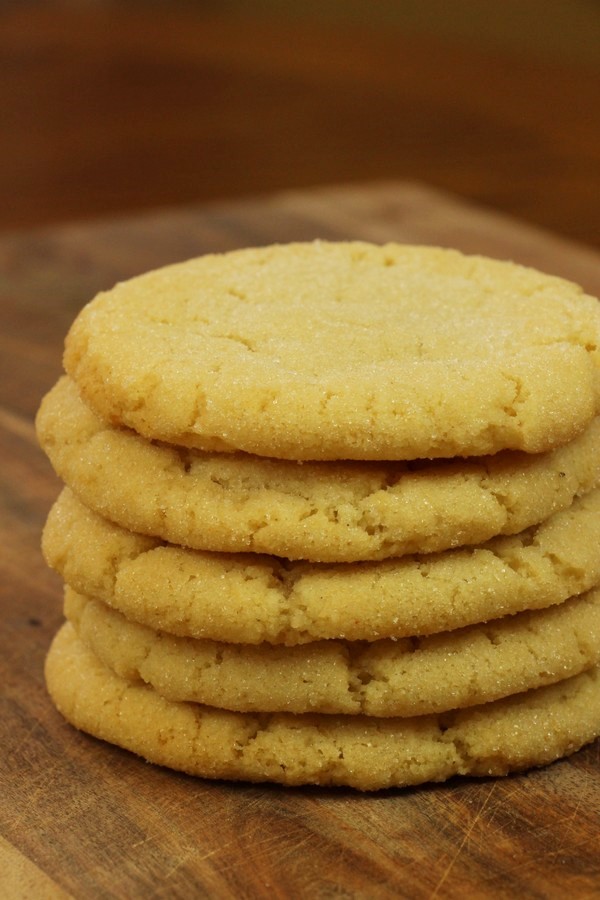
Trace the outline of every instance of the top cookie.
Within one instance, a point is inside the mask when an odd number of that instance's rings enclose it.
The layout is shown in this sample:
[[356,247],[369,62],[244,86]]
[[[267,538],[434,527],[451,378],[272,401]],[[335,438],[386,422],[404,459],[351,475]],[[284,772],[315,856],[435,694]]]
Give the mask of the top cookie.
[[130,427],[147,437],[208,450],[242,450],[260,455],[292,459],[406,459],[480,455],[513,448],[538,453],[570,441],[600,410],[600,305],[573,284],[523,267],[437,248],[319,241],[210,255],[143,275],[100,295],[80,313],[66,340],[65,365],[89,405],[106,420]]

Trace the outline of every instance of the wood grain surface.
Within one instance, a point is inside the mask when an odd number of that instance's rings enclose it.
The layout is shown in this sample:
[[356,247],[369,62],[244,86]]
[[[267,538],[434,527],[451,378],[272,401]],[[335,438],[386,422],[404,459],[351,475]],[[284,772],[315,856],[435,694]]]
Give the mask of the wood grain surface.
[[149,765],[127,753],[75,731],[53,709],[44,690],[42,664],[51,636],[61,622],[61,589],[58,578],[46,569],[39,551],[40,529],[60,485],[36,445],[32,420],[41,397],[59,374],[62,340],[72,318],[96,291],[144,270],[206,251],[295,239],[357,237],[439,243],[533,264],[578,280],[590,291],[600,294],[600,257],[590,251],[414,184],[385,183],[275,195],[241,203],[179,209],[157,215],[6,236],[0,243],[0,593],[3,626],[0,639],[0,897],[187,898],[322,897],[409,898],[588,898],[600,896],[600,746],[598,742],[549,768],[503,779],[456,779],[443,785],[362,795],[343,789],[300,789],[201,781]]

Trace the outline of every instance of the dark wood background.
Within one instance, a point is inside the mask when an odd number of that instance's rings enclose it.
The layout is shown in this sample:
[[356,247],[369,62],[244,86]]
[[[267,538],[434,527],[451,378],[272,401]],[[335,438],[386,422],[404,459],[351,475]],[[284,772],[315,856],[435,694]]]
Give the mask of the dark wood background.
[[596,246],[600,245],[600,4],[586,0],[380,0],[376,3],[348,0],[246,2],[193,0],[61,0],[30,2],[15,0],[0,5],[0,230],[148,208],[254,194],[275,189],[387,178],[420,180]]

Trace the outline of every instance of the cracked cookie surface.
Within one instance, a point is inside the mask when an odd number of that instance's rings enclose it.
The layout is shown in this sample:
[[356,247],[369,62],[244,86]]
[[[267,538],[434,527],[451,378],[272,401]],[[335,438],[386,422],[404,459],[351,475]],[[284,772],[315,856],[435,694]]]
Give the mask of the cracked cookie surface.
[[600,733],[600,674],[597,668],[553,685],[466,710],[405,719],[346,716],[236,713],[195,704],[167,701],[147,686],[133,685],[113,674],[77,639],[70,624],[64,625],[54,640],[46,661],[46,680],[51,697],[61,714],[78,729],[129,750],[151,762],[202,777],[254,781],[271,781],[289,785],[345,785],[364,790],[414,785],[429,781],[443,781],[454,775],[491,776],[545,764],[575,751]]
[[411,463],[299,463],[257,457],[202,452],[147,442],[132,431],[107,425],[84,405],[72,381],[63,377],[43,401],[37,419],[38,438],[56,470],[89,507],[131,531],[155,535],[176,544],[224,552],[248,551],[323,562],[345,562],[395,557],[408,553],[429,552],[486,541],[495,535],[517,533],[570,505],[574,497],[592,490],[600,475],[600,419],[595,419],[585,431],[566,446],[536,456],[511,450],[478,459]]
[[341,713],[382,717],[423,715],[472,706],[563,680],[600,663],[600,590],[595,590],[542,611],[528,612],[434,636],[367,643],[329,640],[292,647],[239,645],[177,637],[132,622],[101,602],[65,589],[65,613],[80,638],[105,665],[129,682],[146,683],[168,700],[196,702],[240,712]]
[[210,255],[143,275],[98,296],[79,315],[67,337],[64,363],[89,405],[106,420],[133,428],[145,437],[210,450],[241,450],[260,455],[293,459],[408,459],[492,454],[507,448],[539,453],[568,442],[600,412],[600,306],[575,285],[528,268],[438,248],[315,241]]
[[600,582],[600,489],[596,489],[542,523],[514,536],[500,537],[476,547],[367,563],[330,564],[292,563],[275,557],[250,554],[222,554],[185,549],[121,529],[88,509],[66,488],[51,511],[42,537],[45,559],[76,591],[102,600],[133,621],[182,636],[251,644],[265,642],[291,645],[332,638],[369,641],[391,637],[404,637],[441,632],[523,611],[549,607],[590,589]]

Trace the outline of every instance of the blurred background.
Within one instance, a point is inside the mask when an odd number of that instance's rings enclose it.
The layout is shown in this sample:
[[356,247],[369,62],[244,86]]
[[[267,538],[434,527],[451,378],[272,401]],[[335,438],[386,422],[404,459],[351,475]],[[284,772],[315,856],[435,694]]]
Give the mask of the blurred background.
[[231,0],[75,0],[36,2],[3,1],[0,5],[0,229],[20,229],[309,186],[393,179],[421,181],[591,245],[600,246],[600,4],[594,0],[331,0],[239,2]]

